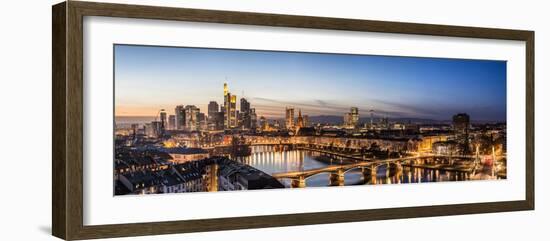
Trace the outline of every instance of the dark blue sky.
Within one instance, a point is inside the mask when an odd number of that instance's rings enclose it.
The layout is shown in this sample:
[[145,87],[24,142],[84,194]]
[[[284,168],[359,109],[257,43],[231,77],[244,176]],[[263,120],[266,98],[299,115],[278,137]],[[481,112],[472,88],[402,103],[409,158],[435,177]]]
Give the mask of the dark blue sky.
[[361,116],[366,116],[371,108],[378,116],[424,118],[447,120],[455,113],[466,112],[475,120],[501,121],[506,119],[506,61],[500,61],[377,56],[235,50],[140,46],[116,45],[115,50],[115,103],[117,116],[153,116],[161,107],[171,113],[177,104],[197,105],[204,113],[210,100],[223,104],[223,83],[228,82],[230,91],[240,99],[244,95],[252,104],[259,116],[274,118],[283,117],[285,106],[292,106],[311,116],[320,115],[342,115],[352,106],[359,107]]

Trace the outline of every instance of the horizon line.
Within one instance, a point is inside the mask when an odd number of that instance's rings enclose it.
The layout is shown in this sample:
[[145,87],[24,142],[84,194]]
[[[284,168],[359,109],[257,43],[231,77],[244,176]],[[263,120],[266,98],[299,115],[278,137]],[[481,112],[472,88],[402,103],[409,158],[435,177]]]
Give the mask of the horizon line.
[[[374,117],[374,119],[380,119],[384,118],[393,119],[419,119],[423,120],[440,121],[451,121],[452,123],[452,119],[436,119],[432,118],[414,117]],[[470,122],[506,122],[506,120],[499,120],[477,119],[470,119]],[[153,119],[158,117],[155,116],[119,116],[115,115],[114,118],[153,118]],[[308,115],[308,117],[342,117],[343,119],[343,116],[335,115]],[[275,118],[269,117],[267,117],[263,116],[267,119],[283,119],[287,118],[284,116]],[[371,118],[367,116],[366,116],[358,117],[361,118]]]

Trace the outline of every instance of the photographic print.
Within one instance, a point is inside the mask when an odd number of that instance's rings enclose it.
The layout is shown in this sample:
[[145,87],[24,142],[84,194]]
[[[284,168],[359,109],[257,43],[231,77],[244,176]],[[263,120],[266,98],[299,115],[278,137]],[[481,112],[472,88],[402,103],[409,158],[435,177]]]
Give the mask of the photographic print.
[[322,187],[362,185],[392,185],[420,183],[468,181],[506,179],[506,61],[369,55],[202,48],[114,44],[114,146],[113,179],[116,195],[176,193]]

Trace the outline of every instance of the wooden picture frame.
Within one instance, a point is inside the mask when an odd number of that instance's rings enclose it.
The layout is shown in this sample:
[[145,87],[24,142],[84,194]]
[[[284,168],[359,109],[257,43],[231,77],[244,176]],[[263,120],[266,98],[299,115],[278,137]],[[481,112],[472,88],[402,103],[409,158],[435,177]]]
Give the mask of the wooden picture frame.
[[[52,55],[53,106],[52,119],[53,136],[52,143],[52,232],[54,236],[68,240],[179,233],[302,225],[437,216],[528,210],[534,210],[534,32],[530,31],[422,24],[333,18],[283,15],[146,6],[69,1],[52,6],[52,24],[53,28]],[[104,16],[120,18],[135,18],[233,24],[306,28],[407,34],[524,41],[526,45],[525,53],[526,67],[526,150],[525,163],[526,167],[525,200],[467,204],[359,210],[245,217],[125,224],[87,226],[83,224],[83,73],[83,16]]]

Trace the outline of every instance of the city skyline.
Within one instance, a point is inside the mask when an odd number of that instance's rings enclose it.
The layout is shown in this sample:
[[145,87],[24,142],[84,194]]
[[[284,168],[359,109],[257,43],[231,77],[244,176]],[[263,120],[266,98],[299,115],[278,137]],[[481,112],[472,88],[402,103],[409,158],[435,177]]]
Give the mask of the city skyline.
[[502,61],[376,56],[262,51],[115,45],[115,117],[154,117],[160,109],[166,109],[169,114],[173,114],[173,108],[178,105],[196,105],[203,113],[207,112],[209,101],[216,101],[220,106],[224,102],[222,91],[223,83],[227,82],[239,100],[243,97],[252,102],[258,116],[274,119],[284,119],[285,106],[292,106],[311,116],[329,115],[341,116],[349,111],[350,107],[358,107],[361,117],[367,117],[370,109],[374,110],[378,115],[393,118],[419,118],[439,120],[448,120],[453,113],[466,112],[471,114],[473,120],[506,121],[506,62]]
[[479,180],[501,180],[507,178],[506,93],[506,62],[494,61],[306,53],[115,45],[115,114],[114,137],[115,149],[113,178],[115,195],[136,195],[167,193],[210,192],[247,190],[419,183]]

